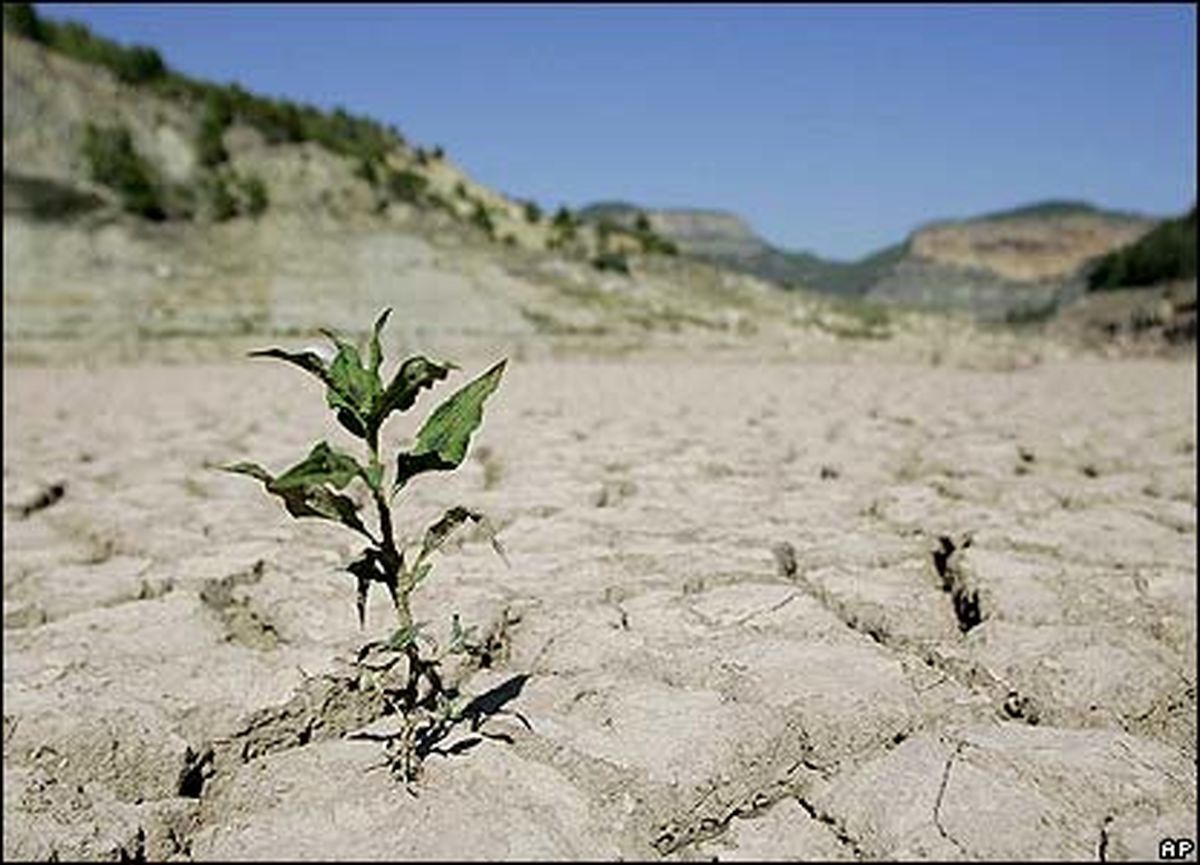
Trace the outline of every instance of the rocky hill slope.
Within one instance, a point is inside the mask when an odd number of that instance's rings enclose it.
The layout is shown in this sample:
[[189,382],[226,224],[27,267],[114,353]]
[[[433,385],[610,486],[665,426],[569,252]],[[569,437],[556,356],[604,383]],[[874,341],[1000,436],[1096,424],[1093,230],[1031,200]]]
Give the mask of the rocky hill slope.
[[1137,240],[1154,226],[1155,221],[1144,217],[1102,211],[1081,203],[1047,203],[967,220],[933,223],[915,232],[909,240],[908,252],[885,276],[869,288],[867,296],[876,300],[917,306],[967,309],[979,318],[1010,320],[1038,314],[1083,294],[1087,268],[1101,256]]
[[1081,202],[1045,202],[1011,211],[962,220],[931,223],[917,230],[907,239],[855,262],[835,262],[807,252],[791,252],[769,245],[735,214],[713,210],[644,210],[627,203],[605,203],[585,208],[580,214],[593,220],[609,220],[626,225],[643,212],[649,224],[694,257],[757,276],[787,287],[940,310],[960,310],[988,320],[1021,318],[1077,296],[1083,290],[1085,269],[1099,257],[1137,240],[1156,223],[1145,217],[1100,210]]

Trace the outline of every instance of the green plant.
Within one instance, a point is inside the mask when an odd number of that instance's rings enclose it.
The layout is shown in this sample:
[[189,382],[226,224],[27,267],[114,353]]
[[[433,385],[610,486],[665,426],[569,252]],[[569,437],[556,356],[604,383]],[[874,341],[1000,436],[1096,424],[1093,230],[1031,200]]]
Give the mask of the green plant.
[[1135,243],[1114,250],[1095,262],[1088,276],[1089,291],[1098,291],[1151,285],[1168,281],[1194,278],[1196,274],[1197,212],[1195,204],[1190,212],[1178,218],[1162,221]]
[[211,168],[228,161],[229,155],[223,143],[223,133],[232,121],[232,111],[228,100],[218,92],[213,92],[206,98],[196,140],[197,161],[203,166]]
[[[401,363],[385,387],[380,374],[382,355],[379,336],[391,310],[386,308],[373,325],[365,365],[357,347],[329,331],[322,331],[336,346],[336,355],[328,363],[313,351],[293,353],[277,348],[251,352],[251,356],[285,360],[316,376],[326,386],[326,402],[343,428],[367,447],[365,463],[321,440],[302,461],[275,477],[256,463],[244,462],[222,467],[226,471],[248,475],[262,482],[267,492],[280,498],[293,518],[311,517],[340,523],[369,541],[359,557],[344,568],[356,579],[359,626],[364,626],[368,591],[374,582],[388,589],[396,614],[396,627],[388,640],[369,642],[359,653],[359,663],[378,650],[389,660],[369,669],[390,674],[403,660],[406,673],[392,685],[384,684],[385,705],[402,716],[402,730],[391,741],[399,747],[392,765],[408,784],[415,781],[429,744],[460,719],[471,705],[456,699],[457,691],[444,685],[438,664],[449,654],[470,654],[477,648],[454,614],[449,644],[439,651],[436,641],[422,632],[427,622],[415,620],[410,597],[430,572],[431,557],[457,528],[469,522],[486,529],[498,554],[504,555],[483,514],[461,506],[451,508],[425,530],[419,544],[398,542],[393,527],[392,501],[414,477],[426,472],[454,470],[464,461],[473,432],[481,425],[484,401],[498,388],[507,360],[500,361],[446,399],[426,418],[411,447],[396,454],[391,480],[380,455],[380,429],[392,413],[412,409],[421,391],[446,378],[457,366],[414,355]],[[367,490],[375,507],[375,530],[367,526],[359,516],[360,504],[341,491],[356,482]],[[419,638],[433,644],[431,655],[422,653]]]
[[257,175],[251,174],[240,179],[239,184],[244,199],[247,212],[254,217],[261,215],[269,205],[269,198],[265,182]]
[[361,157],[358,161],[355,170],[355,176],[363,180],[373,187],[379,182],[379,173],[374,160],[366,157]]
[[135,151],[129,129],[122,125],[101,128],[89,123],[85,126],[82,147],[82,154],[93,180],[117,191],[125,210],[148,219],[160,221],[166,218],[161,189],[150,166]]
[[226,178],[218,173],[206,179],[203,185],[210,213],[214,221],[223,222],[235,217],[238,212],[237,200],[231,192]]
[[523,203],[523,210],[526,221],[532,224],[536,224],[542,220],[542,210],[536,202],[530,200]]
[[470,222],[481,230],[491,238],[495,238],[495,226],[488,209],[480,202],[476,201],[470,218]]
[[421,203],[429,184],[428,178],[417,172],[407,169],[401,170],[389,170],[387,187],[391,195],[400,200],[415,204]]
[[45,42],[46,38],[45,29],[32,4],[28,3],[5,3],[3,9],[3,23],[4,29],[16,35],[39,42]]
[[595,256],[591,261],[592,266],[599,271],[612,271],[629,276],[631,272],[626,256],[617,252],[605,251]]

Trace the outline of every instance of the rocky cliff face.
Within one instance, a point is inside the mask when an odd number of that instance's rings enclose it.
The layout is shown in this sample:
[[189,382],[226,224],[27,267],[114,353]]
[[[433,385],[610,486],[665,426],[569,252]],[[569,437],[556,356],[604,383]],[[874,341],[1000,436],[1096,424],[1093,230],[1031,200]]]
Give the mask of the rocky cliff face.
[[932,224],[915,232],[909,240],[908,252],[871,286],[866,297],[877,301],[926,308],[964,310],[983,320],[1016,320],[1050,314],[1057,305],[1083,294],[1086,269],[1092,261],[1108,252],[1137,240],[1154,226],[1154,220],[1136,216],[1100,211],[1083,204],[1047,203],[1007,213],[967,220]]
[[1071,279],[1088,262],[1116,248],[1136,241],[1154,224],[1150,219],[1082,211],[1054,216],[1037,216],[984,219],[930,226],[915,233],[911,240],[910,251],[912,258],[949,267],[991,272],[1001,279],[1022,283]]

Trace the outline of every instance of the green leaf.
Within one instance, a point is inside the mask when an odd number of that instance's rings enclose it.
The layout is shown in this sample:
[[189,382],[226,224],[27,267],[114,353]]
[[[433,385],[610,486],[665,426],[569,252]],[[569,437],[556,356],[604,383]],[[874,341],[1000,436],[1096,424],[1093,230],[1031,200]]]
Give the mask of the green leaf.
[[368,420],[372,415],[382,389],[378,374],[371,370],[364,368],[357,348],[329,331],[323,330],[324,334],[334,343],[338,350],[327,372],[328,387],[326,404],[337,412],[338,420],[349,431],[360,438],[365,436],[369,428]]
[[398,472],[394,487],[399,489],[413,476],[424,471],[454,469],[464,460],[471,436],[481,423],[483,402],[498,386],[507,361],[502,360],[490,369],[463,387],[444,402],[428,417],[418,434],[412,451],[398,455]]
[[415,567],[411,576],[411,587],[414,588],[422,582],[427,576],[431,569],[432,565],[428,563],[424,563]]
[[[252,357],[271,357],[288,361],[317,376],[326,386],[326,397],[328,406],[335,410],[337,418],[343,427],[357,437],[364,438],[366,434],[366,425],[363,418],[370,411],[361,409],[356,403],[354,392],[356,377],[345,369],[346,361],[340,351],[334,360],[334,365],[342,358],[336,379],[321,357],[312,351],[293,353],[277,348],[249,352]],[[357,351],[351,346],[354,356],[357,357]],[[336,337],[330,337],[337,343]]]
[[427,622],[416,622],[409,625],[398,628],[391,636],[386,644],[387,648],[397,651],[403,651],[407,649],[409,645],[413,644],[421,634],[422,629],[426,626]]
[[339,522],[375,541],[357,516],[358,506],[350,497],[333,492],[322,484],[329,483],[340,489],[362,470],[352,458],[334,451],[322,441],[312,451],[307,458],[276,479],[258,464],[244,462],[222,468],[228,471],[250,475],[263,483],[268,492],[281,498],[289,514],[296,518],[313,517]]
[[392,311],[390,307],[384,309],[374,324],[371,339],[369,345],[369,371],[378,378],[378,373],[382,360],[382,353],[379,338],[381,331]]
[[272,491],[277,491],[326,483],[332,484],[335,489],[342,489],[355,477],[361,477],[367,481],[367,471],[350,455],[337,451],[323,441],[315,445],[306,458],[301,462],[289,469],[270,484]]
[[474,634],[477,629],[476,626],[471,626],[466,629],[462,628],[458,613],[453,613],[452,618],[452,623],[450,641],[447,650],[447,654],[458,654],[467,653],[474,641]]
[[407,359],[399,368],[376,404],[370,419],[370,426],[377,431],[389,415],[394,411],[405,411],[411,407],[422,389],[431,387],[438,381],[446,378],[450,370],[457,369],[456,365],[449,363],[438,363],[423,356],[415,356]]
[[272,489],[268,486],[269,490],[282,498],[289,513],[298,518],[308,516],[321,518],[341,523],[352,529],[370,537],[366,529],[357,516],[358,505],[351,499],[343,495],[334,493],[322,486],[302,487],[283,490]]
[[374,462],[364,469],[363,478],[370,488],[377,493],[381,492],[381,487],[384,470],[383,464]]

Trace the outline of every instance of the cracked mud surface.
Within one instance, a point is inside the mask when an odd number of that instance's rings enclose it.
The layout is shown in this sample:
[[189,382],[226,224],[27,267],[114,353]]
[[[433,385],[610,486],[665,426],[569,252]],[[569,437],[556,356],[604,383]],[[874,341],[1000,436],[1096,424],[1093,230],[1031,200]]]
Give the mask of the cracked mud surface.
[[[1196,837],[1196,368],[1194,362],[1069,360],[1004,372],[901,364],[633,361],[514,361],[475,441],[476,456],[455,473],[415,480],[397,518],[417,528],[459,502],[486,512],[499,530],[511,569],[471,534],[452,544],[414,598],[415,613],[443,638],[453,611],[493,635],[488,664],[463,682],[475,694],[528,673],[513,705],[534,728],[501,716],[488,722],[512,743],[488,739],[461,753],[430,757],[416,799],[387,774],[379,743],[352,737],[378,718],[378,697],[343,665],[364,640],[386,637],[391,614],[382,595],[372,597],[365,631],[358,630],[352,578],[339,569],[359,551],[353,535],[333,525],[291,519],[255,485],[207,466],[248,458],[282,470],[322,437],[349,448],[312,385],[295,371],[249,362],[220,367],[6,368],[4,452],[4,858],[171,859],[621,858],[658,859],[1153,859],[1159,837]],[[436,401],[423,396],[417,412],[384,428],[393,448]]]

